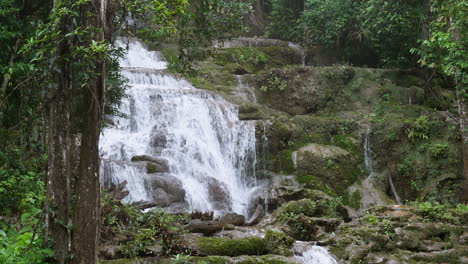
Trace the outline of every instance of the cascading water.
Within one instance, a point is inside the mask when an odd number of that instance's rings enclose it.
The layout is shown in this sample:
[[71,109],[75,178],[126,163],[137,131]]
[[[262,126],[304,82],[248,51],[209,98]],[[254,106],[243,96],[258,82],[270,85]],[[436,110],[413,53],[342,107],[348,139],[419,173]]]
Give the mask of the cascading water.
[[293,250],[295,253],[295,259],[301,263],[306,264],[339,264],[334,258],[328,251],[326,248],[314,245],[309,245],[307,242],[298,241],[293,245]]
[[[125,180],[130,194],[125,201],[154,200],[155,192],[166,192],[169,197],[175,193],[169,186],[180,183],[185,202],[189,210],[214,211],[218,214],[228,211],[246,215],[252,191],[255,189],[255,124],[251,121],[239,121],[237,107],[229,103],[216,94],[195,88],[183,79],[179,79],[164,71],[166,64],[157,52],[148,51],[143,44],[136,40],[129,40],[127,44],[122,41],[118,45],[128,48],[128,54],[120,61],[124,76],[128,78],[130,85],[120,110],[127,115],[127,118],[114,118],[115,127],[104,130],[100,145],[103,167],[103,180],[106,185],[119,183]],[[147,174],[144,164],[130,161],[136,155],[146,155],[168,164],[168,171],[163,173]],[[154,178],[164,182],[155,187]],[[168,207],[172,198],[168,198],[164,200]]]

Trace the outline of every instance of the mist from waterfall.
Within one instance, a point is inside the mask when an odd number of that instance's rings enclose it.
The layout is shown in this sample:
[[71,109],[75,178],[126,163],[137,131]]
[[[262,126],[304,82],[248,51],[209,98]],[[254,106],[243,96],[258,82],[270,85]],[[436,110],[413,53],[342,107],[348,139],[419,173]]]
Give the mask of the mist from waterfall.
[[[185,200],[188,210],[213,211],[218,214],[229,211],[247,215],[250,198],[255,186],[255,121],[240,121],[238,117],[238,108],[215,93],[194,88],[190,83],[167,72],[166,63],[158,52],[149,51],[142,42],[134,40],[121,41],[117,44],[128,49],[128,54],[120,61],[123,73],[130,83],[130,87],[120,109],[128,118],[114,118],[115,127],[105,129],[101,138],[100,147],[102,161],[103,180],[106,186],[126,181],[130,195],[126,198],[127,202],[143,200],[149,202],[158,190],[154,190],[149,182],[154,175],[148,174],[141,164],[131,162],[132,157],[139,155],[146,155],[167,161],[169,169],[167,173],[158,175],[162,177],[174,177],[180,181],[185,192]],[[213,195],[213,188],[218,193],[224,193],[226,200],[222,207]]]

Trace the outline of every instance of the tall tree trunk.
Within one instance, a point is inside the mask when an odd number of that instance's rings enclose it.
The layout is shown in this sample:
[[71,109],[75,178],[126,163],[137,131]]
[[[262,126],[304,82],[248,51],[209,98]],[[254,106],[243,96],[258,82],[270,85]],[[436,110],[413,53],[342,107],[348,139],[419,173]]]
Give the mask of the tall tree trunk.
[[[47,194],[45,204],[47,215],[46,220],[46,231],[47,237],[53,240],[54,257],[57,263],[61,264],[66,263],[69,257],[71,239],[70,238],[70,202],[71,198],[70,185],[70,130],[71,92],[72,86],[70,62],[66,58],[70,52],[70,42],[62,41],[56,45],[58,50],[57,59],[57,69],[55,75],[56,84],[51,94],[52,98],[49,107],[48,155]],[[66,25],[70,21],[63,19],[61,29],[63,35],[66,31]]]
[[[468,127],[467,108],[466,103],[464,97],[461,93],[462,86],[461,88],[458,82],[456,86],[457,90],[457,102],[459,114],[459,125],[461,140],[462,147],[463,163],[463,170],[464,180],[463,191],[461,199],[461,203],[468,203],[468,134],[467,125]],[[458,76],[455,77],[458,79]]]
[[[95,65],[95,71],[97,75],[94,79],[84,91],[85,105],[88,110],[83,116],[83,126],[81,142],[79,171],[78,178],[76,182],[76,205],[74,210],[73,223],[74,225],[72,243],[74,256],[71,262],[77,264],[89,264],[97,262],[97,249],[99,238],[100,214],[100,169],[99,148],[98,146],[103,114],[107,71],[105,61],[97,61]],[[95,15],[86,22],[87,26],[100,28],[102,31],[95,36],[94,41],[110,40],[111,28],[113,20],[113,0],[92,0],[88,5],[87,11]]]

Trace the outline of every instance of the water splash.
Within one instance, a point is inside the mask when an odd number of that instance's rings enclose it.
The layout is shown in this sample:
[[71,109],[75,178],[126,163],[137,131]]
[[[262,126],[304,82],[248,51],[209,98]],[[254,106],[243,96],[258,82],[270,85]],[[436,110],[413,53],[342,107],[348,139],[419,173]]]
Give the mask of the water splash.
[[301,241],[297,241],[293,246],[293,250],[295,253],[295,259],[304,264],[339,264],[334,258],[328,251],[326,248],[314,245],[311,245]]
[[[117,44],[123,47],[128,47],[128,53],[121,61],[124,76],[128,78],[131,85],[120,109],[129,118],[114,118],[115,127],[105,129],[101,138],[100,149],[103,162],[103,180],[105,185],[127,181],[130,194],[125,201],[151,200],[153,190],[149,186],[148,181],[150,177],[143,168],[132,163],[131,158],[137,155],[147,155],[166,160],[169,166],[168,176],[179,179],[185,192],[185,198],[189,210],[214,211],[218,214],[229,211],[246,215],[251,195],[255,186],[255,123],[251,121],[239,121],[237,106],[230,104],[217,94],[195,88],[188,82],[164,71],[167,65],[158,52],[149,51],[142,43],[136,40],[121,41]],[[213,190],[225,196],[223,202],[213,195]],[[219,202],[227,203],[220,207]]]

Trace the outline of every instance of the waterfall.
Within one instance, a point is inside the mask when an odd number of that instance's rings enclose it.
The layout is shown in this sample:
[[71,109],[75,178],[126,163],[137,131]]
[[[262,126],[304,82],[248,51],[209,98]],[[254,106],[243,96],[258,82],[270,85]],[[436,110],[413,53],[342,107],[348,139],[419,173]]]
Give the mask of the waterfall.
[[374,174],[373,154],[371,147],[370,137],[371,131],[369,127],[368,129],[364,136],[364,156],[365,166],[368,172],[369,173],[368,178],[372,178]]
[[301,60],[301,64],[302,66],[306,66],[306,54],[305,50],[301,45],[290,42],[289,43],[289,47],[295,50],[299,53]]
[[339,264],[334,258],[328,251],[326,248],[314,245],[310,245],[304,242],[300,241],[296,241],[293,247],[294,255],[295,259],[304,264]]
[[389,183],[391,190],[396,202],[397,202],[397,204],[401,205],[402,203],[401,204],[401,199],[398,194],[394,185],[393,180],[391,175],[389,173]]
[[[118,45],[128,48],[128,54],[120,61],[124,76],[131,82],[120,109],[128,118],[114,118],[115,127],[104,129],[100,145],[104,186],[127,181],[127,188],[130,194],[125,201],[130,202],[142,200],[147,201],[156,201],[159,206],[168,207],[176,203],[189,210],[212,211],[219,214],[230,211],[246,215],[251,195],[255,186],[255,121],[240,121],[238,117],[238,108],[214,93],[194,88],[190,83],[165,71],[167,65],[158,52],[149,51],[139,40],[119,41]],[[166,165],[155,173],[147,174],[145,162]],[[145,155],[143,162],[132,162],[132,157]]]
[[257,103],[257,99],[255,93],[254,88],[249,85],[244,79],[244,75],[236,75],[237,83],[235,94],[236,95],[244,101],[247,102]]

